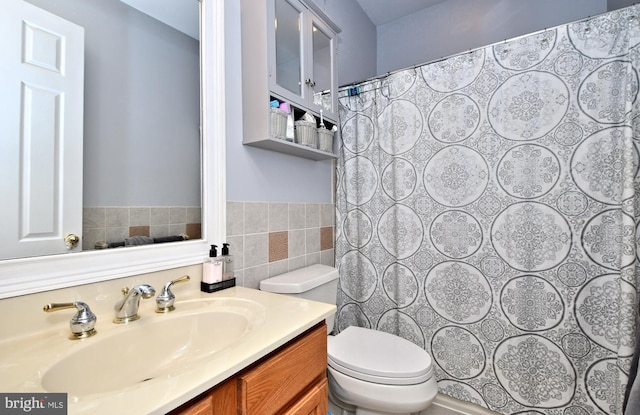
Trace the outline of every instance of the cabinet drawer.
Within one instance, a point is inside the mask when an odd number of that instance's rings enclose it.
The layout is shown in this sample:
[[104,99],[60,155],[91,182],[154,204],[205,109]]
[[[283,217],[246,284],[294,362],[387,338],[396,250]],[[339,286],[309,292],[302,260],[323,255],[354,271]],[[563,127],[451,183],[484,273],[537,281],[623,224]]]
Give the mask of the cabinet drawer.
[[241,375],[238,382],[238,388],[241,411],[243,415],[268,414],[275,414],[287,405],[295,398],[301,396],[310,385],[326,377],[327,357],[327,336],[326,327],[324,323],[304,334],[293,343],[271,355],[268,360]]
[[317,383],[309,392],[290,408],[285,411],[282,415],[326,415],[328,412],[328,382],[325,377],[321,382]]

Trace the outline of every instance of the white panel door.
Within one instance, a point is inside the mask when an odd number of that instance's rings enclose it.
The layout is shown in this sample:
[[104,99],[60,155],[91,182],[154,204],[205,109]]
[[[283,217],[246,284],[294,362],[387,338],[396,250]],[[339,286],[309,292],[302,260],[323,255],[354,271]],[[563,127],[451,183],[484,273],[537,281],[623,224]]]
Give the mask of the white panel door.
[[21,0],[0,0],[0,191],[2,195],[0,205],[0,259],[45,255],[80,250],[81,242],[72,248],[63,241],[66,234],[82,235],[82,187],[84,36],[83,28]]

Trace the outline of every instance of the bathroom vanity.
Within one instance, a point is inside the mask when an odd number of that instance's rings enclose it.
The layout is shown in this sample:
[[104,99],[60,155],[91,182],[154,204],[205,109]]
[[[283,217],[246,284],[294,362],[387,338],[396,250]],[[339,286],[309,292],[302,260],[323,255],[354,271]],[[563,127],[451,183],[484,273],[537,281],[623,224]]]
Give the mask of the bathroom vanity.
[[[325,319],[335,313],[335,306],[241,287],[235,287],[210,294],[199,292],[199,266],[172,270],[0,300],[0,312],[7,316],[20,315],[21,319],[4,318],[0,322],[0,391],[30,393],[64,392],[68,394],[68,414],[185,414],[326,414],[327,381],[325,372],[327,363]],[[126,324],[113,324],[114,305],[121,297],[120,288],[145,283],[157,287],[180,276],[185,271],[191,274],[191,280],[175,288],[175,312],[155,313],[155,299],[141,300],[139,309],[140,319]],[[75,310],[44,313],[41,308],[49,302],[85,301],[97,316],[96,335],[79,340],[70,340],[69,321]]]
[[328,385],[326,375],[327,356],[326,349],[326,324],[321,323],[262,359],[250,367],[233,376],[204,394],[196,398],[172,412],[171,415],[221,415],[282,414],[286,415],[311,414],[327,414],[327,403]]

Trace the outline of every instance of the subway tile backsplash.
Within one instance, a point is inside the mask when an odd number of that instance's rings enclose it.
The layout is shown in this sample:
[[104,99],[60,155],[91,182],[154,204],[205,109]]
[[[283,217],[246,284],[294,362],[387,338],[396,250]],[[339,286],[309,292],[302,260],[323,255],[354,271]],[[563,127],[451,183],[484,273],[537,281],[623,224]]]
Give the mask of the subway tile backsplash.
[[333,238],[335,226],[334,205],[317,203],[290,203],[240,202],[228,201],[227,206],[227,240],[230,244],[231,252],[234,256],[234,267],[238,285],[253,288],[259,288],[259,283],[263,279],[306,266],[318,263],[334,266],[334,247]]

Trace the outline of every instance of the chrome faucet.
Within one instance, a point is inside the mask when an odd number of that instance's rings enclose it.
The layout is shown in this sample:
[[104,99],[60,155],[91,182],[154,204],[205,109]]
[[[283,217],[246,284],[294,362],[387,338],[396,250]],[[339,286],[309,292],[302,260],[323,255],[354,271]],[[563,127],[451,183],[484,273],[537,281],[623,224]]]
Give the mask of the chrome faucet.
[[96,315],[92,312],[87,304],[83,302],[77,301],[76,302],[64,303],[53,303],[47,304],[42,308],[46,312],[52,312],[65,309],[76,308],[77,312],[70,321],[70,326],[72,334],[70,336],[71,340],[86,338],[96,334],[95,326],[97,319]]
[[148,299],[155,295],[155,289],[151,286],[147,284],[139,284],[130,289],[127,287],[123,288],[122,291],[124,298],[115,305],[115,313],[114,323],[121,324],[127,323],[130,321],[134,321],[140,318],[138,313],[140,298]]
[[184,275],[184,276],[166,283],[160,293],[156,298],[156,313],[166,313],[174,310],[175,295],[172,293],[171,288],[174,284],[176,284],[189,281],[190,279],[189,275]]

